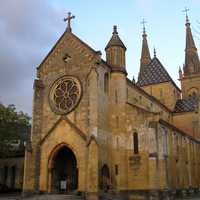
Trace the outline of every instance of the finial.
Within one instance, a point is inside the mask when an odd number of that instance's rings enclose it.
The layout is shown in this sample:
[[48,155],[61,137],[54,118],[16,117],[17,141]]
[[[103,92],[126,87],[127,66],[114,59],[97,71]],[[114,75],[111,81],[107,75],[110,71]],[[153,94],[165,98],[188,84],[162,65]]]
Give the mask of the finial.
[[113,34],[118,34],[117,30],[117,26],[115,24],[113,27]]
[[143,17],[143,19],[141,23],[143,26],[143,34],[146,34],[145,24],[147,23]]
[[68,23],[66,31],[71,32],[72,31],[71,26],[71,20],[75,18],[75,16],[71,15],[71,12],[68,12],[68,17],[66,18],[64,18],[65,23],[67,20],[67,25]]
[[133,74],[132,82],[135,84],[135,79]]
[[181,67],[179,65],[179,78],[181,79],[183,76]]
[[188,12],[189,10],[186,6],[185,9],[181,12],[184,12],[186,16],[186,25],[190,24],[188,16]]
[[154,57],[156,57],[156,48],[154,46]]

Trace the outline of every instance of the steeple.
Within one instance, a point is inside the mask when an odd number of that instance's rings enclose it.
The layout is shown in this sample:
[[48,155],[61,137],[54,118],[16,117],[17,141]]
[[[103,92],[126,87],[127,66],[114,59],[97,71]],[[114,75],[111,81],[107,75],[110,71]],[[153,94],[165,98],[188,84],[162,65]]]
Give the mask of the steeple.
[[149,49],[147,40],[147,36],[145,26],[145,21],[143,19],[143,30],[142,39],[143,37],[142,46],[141,57],[140,61],[140,65],[141,67],[147,65],[151,62],[151,58]]
[[146,21],[145,23],[144,18],[142,22],[141,22],[143,25],[143,30],[142,39],[143,37],[142,44],[142,48],[141,55],[140,64],[140,68],[139,77],[142,76],[143,72],[144,72],[145,66],[147,66],[149,63],[150,65],[151,59],[150,53],[147,40],[147,36],[145,26]]
[[108,64],[114,67],[125,67],[125,54],[126,48],[122,41],[121,40],[118,34],[117,29],[117,25],[113,26],[113,31],[112,36],[110,40],[106,46],[105,48],[106,54],[106,60]]
[[186,25],[185,23],[186,29],[186,40],[185,55],[185,59],[184,72],[184,76],[190,75],[191,74],[200,73],[200,64],[197,49],[195,45],[195,44],[192,33],[189,20],[187,13],[186,14]]

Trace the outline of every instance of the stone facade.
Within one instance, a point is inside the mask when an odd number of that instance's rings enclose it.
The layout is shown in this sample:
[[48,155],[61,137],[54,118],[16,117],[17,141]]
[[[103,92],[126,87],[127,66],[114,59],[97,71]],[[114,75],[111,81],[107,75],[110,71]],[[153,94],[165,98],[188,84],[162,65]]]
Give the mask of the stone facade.
[[[63,188],[67,190],[71,187],[67,188],[60,183],[66,180],[65,184],[72,182],[71,175],[64,175],[59,179],[59,167],[55,161],[62,149],[66,148],[70,156],[75,157],[76,162],[76,174],[72,175],[77,178],[77,185],[76,190],[89,199],[94,200],[107,198],[120,199],[169,199],[176,193],[193,189],[198,191],[200,184],[199,176],[200,168],[200,156],[199,128],[196,134],[191,133],[191,124],[186,122],[190,117],[199,119],[199,110],[188,113],[174,114],[173,108],[180,97],[181,90],[174,86],[172,82],[140,87],[128,79],[125,64],[125,53],[126,49],[119,37],[115,26],[113,35],[106,48],[106,53],[109,63],[103,60],[99,51],[95,51],[76,36],[68,28],[48,55],[37,69],[37,78],[34,85],[33,117],[31,139],[31,148],[26,150],[23,189],[24,193],[46,193],[61,192]],[[78,105],[66,114],[57,114],[50,105],[49,96],[53,83],[65,76],[76,78],[81,82],[81,99]],[[65,103],[62,107],[71,106],[69,90],[71,86],[65,83],[64,87],[67,92],[62,93],[68,101],[61,100],[55,95],[55,102]],[[164,98],[158,98],[162,87]],[[55,183],[61,184],[55,187]],[[184,128],[187,123],[188,129]]]

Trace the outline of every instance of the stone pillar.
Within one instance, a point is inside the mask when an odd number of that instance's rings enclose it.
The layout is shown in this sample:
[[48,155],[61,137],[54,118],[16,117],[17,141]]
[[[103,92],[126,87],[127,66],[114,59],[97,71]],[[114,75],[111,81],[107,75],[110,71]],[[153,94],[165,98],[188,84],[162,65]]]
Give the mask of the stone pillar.
[[40,145],[39,143],[41,138],[42,120],[42,114],[43,96],[44,86],[41,80],[35,80],[34,85],[34,92],[33,105],[32,122],[31,139],[30,137],[31,148],[26,148],[24,166],[24,174],[23,189],[23,193],[32,193],[39,192],[39,186],[40,166]]
[[98,164],[99,166],[98,159],[99,161],[98,154],[98,147],[96,142],[95,139],[91,139],[91,140],[88,147],[88,158],[87,175],[87,184],[86,199],[89,200],[97,200],[99,199],[98,195],[99,189],[99,169]]

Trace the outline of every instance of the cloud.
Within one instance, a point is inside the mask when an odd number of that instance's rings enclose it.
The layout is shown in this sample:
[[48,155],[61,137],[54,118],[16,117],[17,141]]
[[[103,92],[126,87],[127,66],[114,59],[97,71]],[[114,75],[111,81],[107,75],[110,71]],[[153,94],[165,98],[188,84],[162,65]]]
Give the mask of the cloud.
[[61,20],[65,11],[58,7],[54,7],[49,0],[33,0],[35,1],[27,0],[7,0],[2,3],[0,9],[0,81],[0,102],[7,104],[15,104],[18,108],[23,110],[26,112],[31,113],[32,92],[33,94],[32,86],[36,68],[48,52],[48,51],[55,42],[60,34],[58,31],[63,29],[63,24]]

